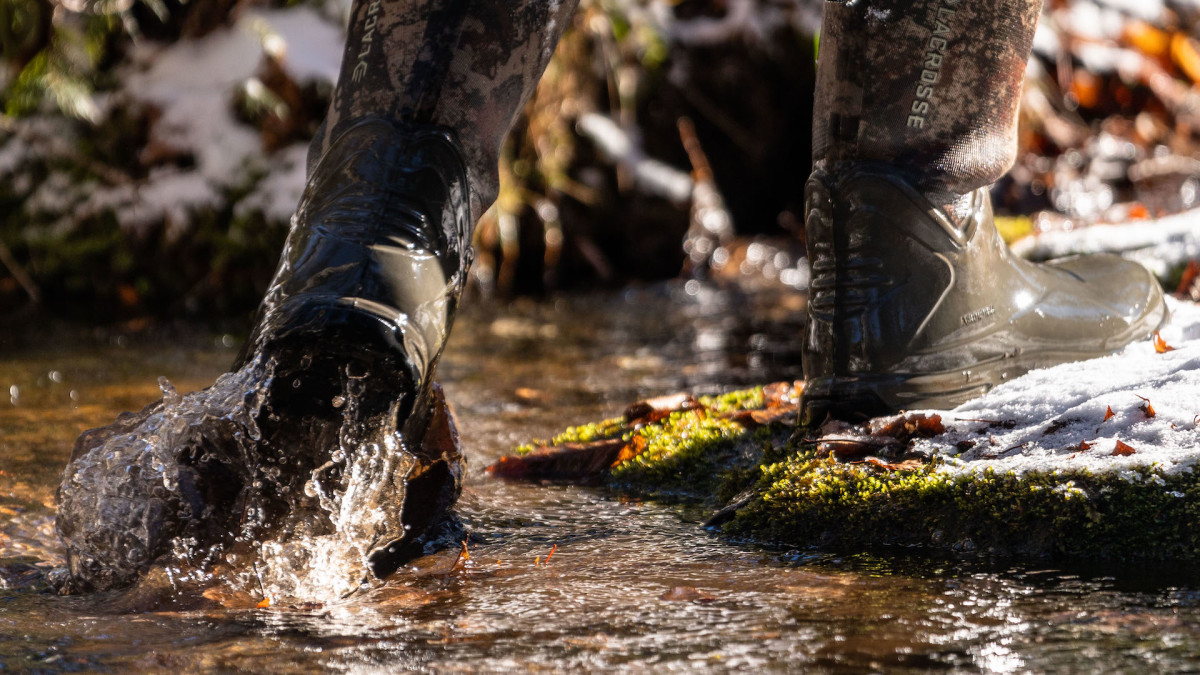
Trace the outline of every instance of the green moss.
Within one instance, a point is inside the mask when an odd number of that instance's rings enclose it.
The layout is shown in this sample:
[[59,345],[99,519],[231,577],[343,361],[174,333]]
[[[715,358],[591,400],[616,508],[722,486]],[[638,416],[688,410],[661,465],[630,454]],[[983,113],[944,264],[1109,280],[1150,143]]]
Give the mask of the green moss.
[[613,480],[630,488],[634,487],[673,494],[702,495],[714,493],[720,485],[723,470],[733,464],[737,454],[736,441],[741,439],[746,433],[742,426],[728,419],[718,417],[699,411],[675,412],[661,423],[646,426],[635,433],[645,441],[645,448],[640,454],[614,467],[611,473]]
[[816,457],[811,448],[804,448],[784,461],[763,467],[756,497],[726,526],[729,533],[792,544],[857,548],[881,545],[921,546],[1028,556],[1063,554],[1075,557],[1113,557],[1200,558],[1200,538],[1191,526],[1200,514],[1200,480],[1193,473],[1169,476],[1156,469],[1141,469],[1131,481],[1116,474],[1094,474],[1082,471],[1014,474],[989,471],[955,474],[940,469],[936,463],[912,472],[882,472]]
[[701,397],[700,402],[717,413],[726,413],[739,410],[761,409],[764,404],[762,387],[756,387],[751,389],[734,391],[722,395]]
[[1200,477],[1194,473],[1168,475],[1153,467],[1118,473],[1091,473],[1084,471],[1030,472],[1019,476],[988,469],[959,473],[935,460],[913,471],[891,471],[865,463],[850,464],[819,456],[813,444],[789,441],[791,427],[779,424],[748,430],[721,413],[763,406],[761,388],[703,400],[710,410],[678,412],[657,423],[630,431],[620,419],[572,428],[555,439],[560,442],[621,436],[643,452],[610,470],[611,486],[644,496],[691,500],[712,509],[724,509],[736,499],[739,507],[722,528],[727,535],[790,546],[858,550],[880,546],[919,547],[1031,557],[1055,555],[1084,558],[1200,559]]

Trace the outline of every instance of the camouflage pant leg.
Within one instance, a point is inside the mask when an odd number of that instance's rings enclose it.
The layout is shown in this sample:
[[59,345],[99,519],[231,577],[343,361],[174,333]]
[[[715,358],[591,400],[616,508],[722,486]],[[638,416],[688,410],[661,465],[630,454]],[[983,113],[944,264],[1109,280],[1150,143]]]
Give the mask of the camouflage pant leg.
[[816,113],[814,117],[814,162],[826,165],[846,160],[892,163],[910,170],[921,187],[962,194],[995,181],[1010,168],[1015,158],[1017,113],[1022,83],[1042,0],[858,0],[854,2],[826,2],[817,75]]
[[576,6],[578,0],[355,0],[339,79],[322,134],[315,140],[310,156],[318,158],[342,127],[362,116],[380,116],[403,122],[444,125],[455,131],[466,155],[472,189],[472,221],[495,200],[498,187],[497,167],[500,147],[516,116],[534,90]]

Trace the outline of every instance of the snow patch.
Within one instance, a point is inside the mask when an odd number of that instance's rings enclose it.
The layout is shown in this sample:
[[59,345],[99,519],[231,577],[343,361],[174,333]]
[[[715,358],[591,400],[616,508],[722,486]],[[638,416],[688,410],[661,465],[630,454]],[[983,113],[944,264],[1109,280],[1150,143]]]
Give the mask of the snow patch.
[[[1158,354],[1150,340],[1134,343],[1116,355],[1030,372],[944,415],[947,433],[918,443],[918,447],[934,452],[947,460],[941,469],[953,473],[989,470],[1019,474],[1032,471],[1083,470],[1095,473],[1116,471],[1131,481],[1151,480],[1143,470],[1154,467],[1168,474],[1190,471],[1200,457],[1200,305],[1168,299],[1172,319],[1161,335],[1174,350]],[[1118,441],[1134,451],[1130,455],[1124,446],[1118,451]],[[1105,420],[1109,407],[1114,416]]]

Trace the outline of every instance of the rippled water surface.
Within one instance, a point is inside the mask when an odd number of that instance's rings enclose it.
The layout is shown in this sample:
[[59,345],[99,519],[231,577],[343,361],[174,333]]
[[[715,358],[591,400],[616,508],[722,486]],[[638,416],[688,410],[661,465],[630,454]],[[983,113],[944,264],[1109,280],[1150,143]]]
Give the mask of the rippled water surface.
[[469,563],[453,568],[458,551],[452,549],[416,561],[381,588],[343,602],[235,609],[142,592],[60,598],[45,591],[47,572],[62,564],[52,525],[53,493],[76,434],[158,397],[157,377],[166,375],[181,392],[206,386],[232,361],[237,340],[193,331],[63,330],[0,332],[0,670],[43,672],[94,670],[203,670],[388,672],[404,668],[444,671],[569,670],[774,670],[857,671],[879,669],[993,671],[1200,670],[1200,575],[1186,569],[1065,567],[1047,563],[946,560],[894,553],[849,556],[817,551],[781,551],[714,538],[697,525],[708,515],[698,509],[629,500],[595,488],[509,484],[488,479],[481,469],[520,441],[548,436],[569,423],[611,416],[639,397],[684,389],[704,393],[798,375],[796,348],[801,302],[788,296],[746,297],[671,288],[472,309],[460,318],[440,375],[456,408],[470,462],[467,489],[458,509],[472,535]]

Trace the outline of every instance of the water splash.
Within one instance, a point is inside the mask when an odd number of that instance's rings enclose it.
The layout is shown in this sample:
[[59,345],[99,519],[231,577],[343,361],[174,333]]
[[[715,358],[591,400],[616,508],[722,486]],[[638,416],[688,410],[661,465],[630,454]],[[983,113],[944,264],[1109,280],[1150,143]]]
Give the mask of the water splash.
[[[96,590],[128,585],[152,565],[163,566],[175,591],[188,594],[218,581],[236,590],[318,601],[342,597],[370,583],[371,555],[415,537],[436,518],[426,510],[449,507],[459,490],[461,456],[456,449],[411,449],[396,426],[399,400],[384,412],[366,412],[360,407],[371,373],[340,368],[338,391],[320,406],[304,405],[297,414],[278,392],[292,388],[302,392],[300,377],[260,355],[204,390],[181,396],[165,378],[158,380],[164,398],[136,414],[126,413],[110,426],[85,433],[78,441],[58,492],[58,531],[66,546],[73,589]],[[404,509],[410,481],[433,474],[442,477],[436,491],[448,497],[420,509]],[[441,463],[450,471],[430,471]]]

